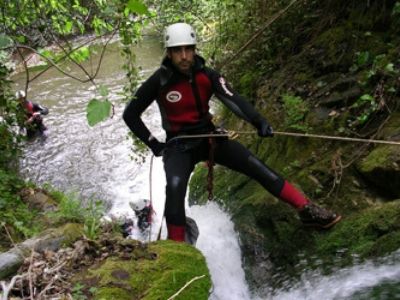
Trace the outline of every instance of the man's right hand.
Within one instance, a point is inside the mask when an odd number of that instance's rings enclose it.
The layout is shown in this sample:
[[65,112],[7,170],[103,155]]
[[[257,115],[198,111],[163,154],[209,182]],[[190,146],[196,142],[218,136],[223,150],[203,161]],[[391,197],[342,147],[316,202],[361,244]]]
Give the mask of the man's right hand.
[[149,144],[149,146],[154,155],[155,156],[157,157],[162,156],[166,146],[165,143],[162,143],[155,139],[152,139]]

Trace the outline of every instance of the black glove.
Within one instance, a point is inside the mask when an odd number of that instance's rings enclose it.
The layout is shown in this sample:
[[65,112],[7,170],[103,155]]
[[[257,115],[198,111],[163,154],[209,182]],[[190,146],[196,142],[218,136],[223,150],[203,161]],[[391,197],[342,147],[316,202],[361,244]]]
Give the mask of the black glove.
[[259,120],[257,125],[258,135],[261,137],[273,137],[274,135],[272,126],[264,119],[263,118]]
[[160,142],[156,139],[152,138],[154,139],[151,139],[148,146],[149,146],[154,155],[154,156],[158,157],[163,155],[163,151],[164,151],[166,145],[165,144]]

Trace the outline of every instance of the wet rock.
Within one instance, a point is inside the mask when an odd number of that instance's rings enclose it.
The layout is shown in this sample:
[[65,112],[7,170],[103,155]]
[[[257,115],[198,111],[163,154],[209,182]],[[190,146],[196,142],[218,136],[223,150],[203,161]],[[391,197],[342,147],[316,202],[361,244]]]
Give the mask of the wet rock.
[[0,254],[0,279],[3,279],[17,272],[18,268],[23,264],[24,258],[20,252],[16,249],[13,251],[9,251],[5,253]]
[[57,205],[56,201],[47,194],[44,190],[38,189],[28,188],[24,188],[19,193],[23,201],[28,204],[29,207],[35,209],[45,212],[52,211],[56,210]]
[[61,246],[70,242],[70,240],[76,238],[81,235],[80,230],[76,229],[81,225],[75,224],[68,224],[63,227],[47,231],[40,236],[33,238],[27,240],[4,253],[0,253],[0,279],[3,279],[14,274],[22,264],[25,258],[29,256],[33,249],[37,252],[54,251],[58,250]]
[[319,104],[322,105],[330,107],[337,106],[341,107],[346,106],[353,103],[361,94],[361,89],[357,86],[355,86],[350,89],[346,91],[342,92],[335,92],[324,98],[319,101]]
[[377,147],[372,151],[359,163],[356,165],[359,171],[367,181],[377,189],[377,192],[387,197],[395,199],[400,198],[400,150],[399,146],[382,145]]
[[356,99],[360,96],[362,92],[357,82],[356,78],[350,77],[338,77],[337,79],[321,88],[315,93],[314,97],[318,99],[318,103],[323,106],[331,107],[336,106],[341,107],[349,105]]
[[128,280],[130,278],[130,274],[127,271],[119,269],[120,270],[115,270],[111,272],[111,276],[117,279],[122,280]]

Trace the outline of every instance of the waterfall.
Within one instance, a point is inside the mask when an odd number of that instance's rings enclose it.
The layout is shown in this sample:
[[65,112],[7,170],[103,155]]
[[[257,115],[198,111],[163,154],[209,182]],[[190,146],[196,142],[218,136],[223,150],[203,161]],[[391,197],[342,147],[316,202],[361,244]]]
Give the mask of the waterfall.
[[[243,300],[250,299],[250,295],[241,262],[241,251],[239,245],[237,233],[235,232],[229,215],[225,212],[214,202],[210,202],[203,206],[196,205],[189,207],[186,200],[186,205],[187,215],[193,218],[199,227],[200,233],[196,246],[201,251],[205,257],[211,274],[213,285],[213,290],[209,300],[224,300],[229,294],[229,300]],[[116,190],[115,199],[117,199],[109,213],[110,215],[119,216],[125,216],[131,218],[135,218],[134,214],[127,203],[131,200],[142,198],[149,198],[150,190],[150,158],[148,157],[145,164],[141,166],[136,179],[125,186]],[[161,225],[165,198],[165,178],[161,158],[155,158],[152,167],[152,202],[155,213],[151,233],[151,240],[156,240]],[[134,231],[132,237],[147,242],[148,236],[142,236],[139,231]],[[166,238],[165,222],[162,227],[162,238]]]

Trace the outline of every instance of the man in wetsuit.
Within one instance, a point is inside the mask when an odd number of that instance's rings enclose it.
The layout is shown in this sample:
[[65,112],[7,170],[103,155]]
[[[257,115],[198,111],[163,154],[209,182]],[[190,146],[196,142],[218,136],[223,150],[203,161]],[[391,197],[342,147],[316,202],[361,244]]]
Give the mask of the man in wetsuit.
[[47,129],[43,122],[42,115],[47,115],[49,111],[47,108],[40,105],[27,100],[25,92],[21,90],[16,92],[16,97],[23,112],[23,119],[20,123],[21,127],[26,128],[26,133],[28,138],[32,138],[38,135],[43,134],[46,129]]
[[[164,38],[166,53],[160,68],[143,83],[125,109],[123,118],[130,130],[151,149],[155,156],[163,156],[164,168],[166,175],[166,195],[165,214],[168,232],[168,238],[177,241],[184,241],[186,224],[184,202],[189,177],[196,164],[201,161],[207,161],[211,152],[214,162],[246,175],[256,180],[273,195],[289,204],[298,210],[300,218],[305,224],[329,228],[340,220],[341,216],[314,204],[286,180],[268,167],[239,142],[225,138],[187,138],[178,138],[182,135],[194,135],[212,133],[216,131],[209,109],[210,97],[214,95],[240,117],[252,124],[257,130],[259,137],[273,137],[273,129],[266,119],[257,112],[254,107],[231,88],[223,76],[214,70],[206,66],[203,58],[196,54],[196,33],[190,25],[183,23],[177,23],[167,27]],[[153,101],[157,102],[161,115],[163,128],[166,132],[166,143],[160,142],[154,137],[141,119],[141,115]]]

